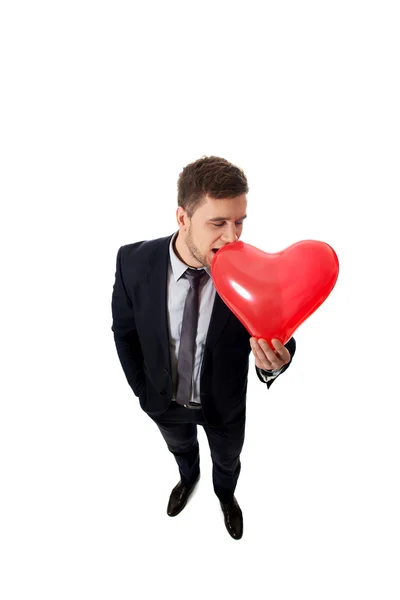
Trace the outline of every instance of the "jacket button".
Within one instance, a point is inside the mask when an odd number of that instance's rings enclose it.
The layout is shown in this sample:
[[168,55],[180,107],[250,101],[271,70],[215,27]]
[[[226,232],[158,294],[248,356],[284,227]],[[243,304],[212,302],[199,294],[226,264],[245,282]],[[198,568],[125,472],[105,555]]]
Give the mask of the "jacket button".
[[164,372],[166,373],[170,373],[169,372],[167,368],[164,368]]
[[160,395],[166,396],[165,395],[167,394],[167,390],[163,389],[160,391]]

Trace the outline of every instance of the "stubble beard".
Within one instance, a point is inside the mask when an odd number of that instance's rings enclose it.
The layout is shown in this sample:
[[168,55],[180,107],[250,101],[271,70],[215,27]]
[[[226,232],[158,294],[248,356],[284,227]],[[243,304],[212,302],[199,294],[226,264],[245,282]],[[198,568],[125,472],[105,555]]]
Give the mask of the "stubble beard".
[[202,267],[203,266],[209,267],[210,266],[207,261],[206,257],[203,256],[199,251],[195,245],[193,241],[191,232],[191,228],[190,227],[187,235],[186,244],[190,252],[194,259],[201,263]]

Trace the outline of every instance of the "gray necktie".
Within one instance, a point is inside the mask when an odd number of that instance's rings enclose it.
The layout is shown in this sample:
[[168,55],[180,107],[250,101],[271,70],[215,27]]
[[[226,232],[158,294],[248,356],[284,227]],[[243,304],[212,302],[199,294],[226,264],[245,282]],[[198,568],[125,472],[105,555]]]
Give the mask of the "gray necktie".
[[205,269],[187,269],[184,275],[189,280],[190,288],[185,302],[178,356],[176,402],[182,405],[189,403],[191,399],[194,358],[195,343],[197,331],[199,304],[198,290],[201,277],[206,274]]

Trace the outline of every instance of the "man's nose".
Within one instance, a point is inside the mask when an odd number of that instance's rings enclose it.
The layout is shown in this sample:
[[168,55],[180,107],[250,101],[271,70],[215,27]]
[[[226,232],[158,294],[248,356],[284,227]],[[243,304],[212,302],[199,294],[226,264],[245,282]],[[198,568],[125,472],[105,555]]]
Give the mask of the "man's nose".
[[223,238],[226,244],[227,243],[232,243],[237,241],[238,239],[238,237],[235,230],[229,230],[229,232],[225,233],[224,234]]

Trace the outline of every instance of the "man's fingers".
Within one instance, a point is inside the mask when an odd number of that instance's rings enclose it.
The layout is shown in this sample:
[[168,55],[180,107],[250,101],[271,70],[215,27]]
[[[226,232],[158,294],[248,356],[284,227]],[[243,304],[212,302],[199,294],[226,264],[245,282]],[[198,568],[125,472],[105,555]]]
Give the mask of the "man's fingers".
[[277,339],[273,339],[271,340],[273,347],[274,345],[275,350],[280,351],[284,348],[284,345]]
[[260,346],[258,340],[254,338],[251,338],[250,341],[251,346],[255,359],[256,366],[259,368],[268,370],[272,369],[271,364],[267,360],[265,354],[263,350]]
[[278,369],[281,365],[281,357],[271,348],[266,340],[260,338],[259,344],[265,354],[265,355],[271,366],[266,368],[270,370]]
[[290,359],[290,353],[286,347],[278,340],[277,339],[273,339],[272,341],[271,339],[273,346],[274,344],[275,351],[279,358],[285,362],[288,362]]
[[273,370],[281,367],[281,360],[270,347],[267,341],[263,339],[259,339],[251,338],[250,341],[253,352],[256,359],[256,367],[267,370]]

